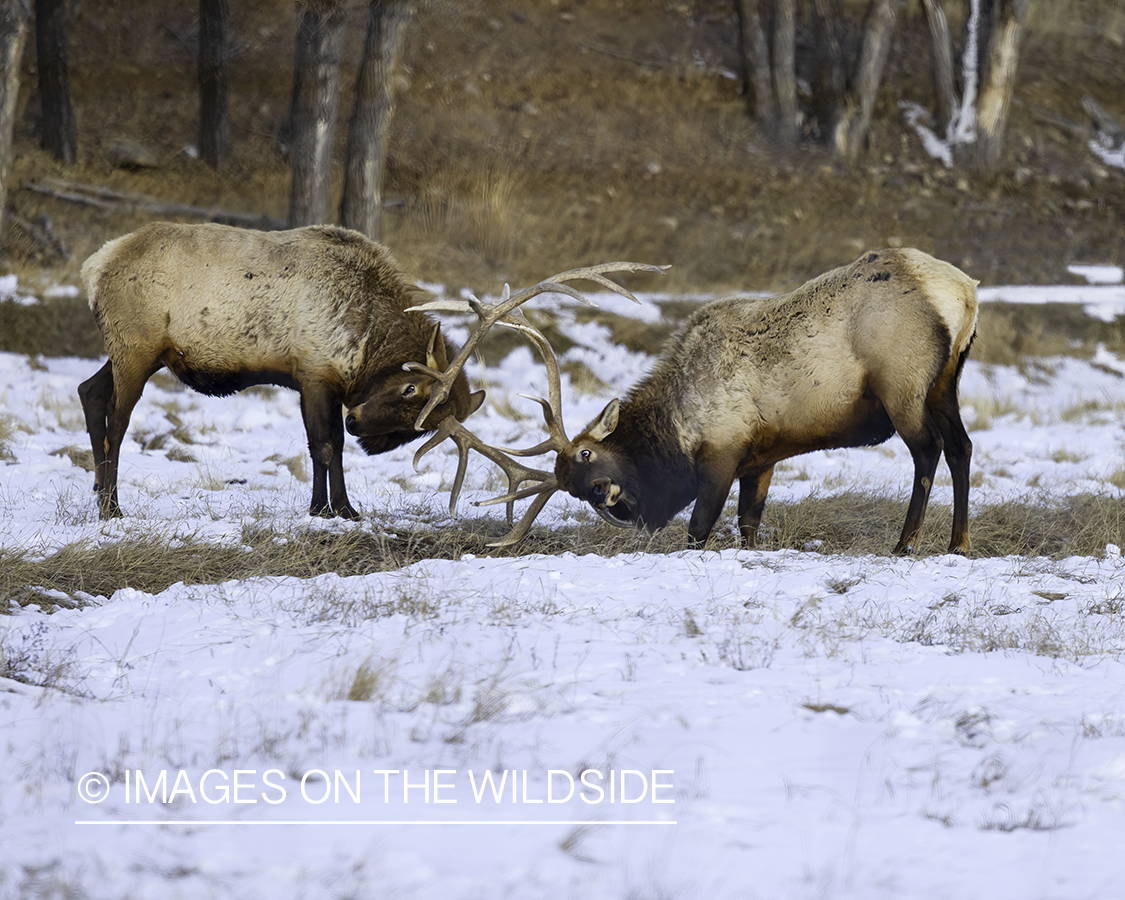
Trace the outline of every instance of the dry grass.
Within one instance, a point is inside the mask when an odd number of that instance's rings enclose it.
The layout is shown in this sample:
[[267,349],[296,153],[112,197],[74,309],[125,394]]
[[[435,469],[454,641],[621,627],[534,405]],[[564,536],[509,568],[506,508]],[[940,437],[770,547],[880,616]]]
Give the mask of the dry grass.
[[[495,550],[486,546],[507,531],[501,517],[462,518],[455,527],[398,529],[395,537],[358,529],[337,535],[300,527],[283,535],[267,529],[246,529],[241,547],[150,538],[97,547],[84,543],[70,545],[42,560],[20,553],[0,550],[0,602],[5,607],[35,603],[47,608],[82,604],[126,586],[155,594],[174,583],[207,584],[265,576],[309,577],[327,572],[351,575],[397,570],[423,559],[461,559],[465,554],[509,556],[571,552],[609,557],[640,552],[662,554],[680,552],[686,545],[686,527],[681,520],[656,533],[625,531],[594,520],[549,528],[538,525],[517,547]],[[1125,500],[1083,494],[1057,502],[1010,502],[982,507],[970,519],[974,556],[1100,556],[1109,542],[1125,547]],[[860,494],[841,495],[768,505],[758,543],[761,550],[791,549],[854,555],[888,555],[896,541],[905,513],[905,502]],[[951,525],[950,509],[931,505],[918,551],[922,555],[945,552]],[[729,509],[706,546],[718,550],[741,546]],[[381,602],[370,614],[388,614],[417,606],[418,599],[405,597]]]
[[981,305],[977,334],[971,352],[972,358],[987,363],[1024,367],[1028,360],[1061,355],[1069,355],[1087,359],[1092,357],[1099,344],[1115,354],[1125,355],[1125,317],[1119,317],[1112,323],[1088,316],[1081,307],[1073,304],[1048,304],[1031,306],[998,302]]
[[10,444],[18,428],[18,421],[15,417],[5,414],[0,416],[0,462],[15,462],[16,458],[14,453],[11,448]]

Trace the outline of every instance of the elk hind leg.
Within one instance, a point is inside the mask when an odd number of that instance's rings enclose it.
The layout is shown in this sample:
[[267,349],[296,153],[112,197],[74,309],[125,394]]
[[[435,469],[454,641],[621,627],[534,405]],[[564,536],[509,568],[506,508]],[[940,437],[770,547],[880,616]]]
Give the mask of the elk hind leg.
[[757,543],[757,535],[773,473],[772,465],[762,470],[757,470],[741,477],[739,483],[738,520],[739,528],[746,547],[753,549]]
[[944,455],[951,474],[953,489],[953,522],[949,552],[967,555],[970,549],[968,504],[970,468],[972,444],[961,419],[957,395],[957,383],[955,377],[941,390],[932,407],[933,416],[944,442]]
[[912,551],[914,543],[921,530],[938,461],[942,453],[943,443],[941,432],[929,410],[924,407],[920,426],[909,432],[900,427],[896,427],[911,453],[914,464],[914,475],[912,492],[901,536],[894,550],[895,555],[904,555]]
[[78,393],[82,406],[87,429],[90,439],[94,465],[95,483],[94,490],[100,492],[105,476],[104,468],[106,457],[106,441],[108,409],[114,389],[112,363],[108,360],[95,374],[79,385]]
[[112,369],[113,390],[108,403],[104,443],[106,456],[102,466],[104,475],[100,481],[99,498],[99,512],[101,520],[122,516],[118,498],[118,473],[121,447],[133,411],[142,394],[147,378],[162,366],[158,363],[153,367],[135,372],[118,365]]

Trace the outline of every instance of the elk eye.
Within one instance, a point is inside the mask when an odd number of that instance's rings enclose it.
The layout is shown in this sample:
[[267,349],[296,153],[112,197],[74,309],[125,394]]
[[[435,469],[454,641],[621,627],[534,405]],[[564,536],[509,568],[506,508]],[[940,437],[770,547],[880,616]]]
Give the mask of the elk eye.
[[414,394],[416,390],[415,386],[412,384],[408,384],[403,388],[402,396],[406,397],[410,396]]
[[584,449],[580,451],[580,458],[582,462],[589,462],[591,457],[591,451],[588,449]]

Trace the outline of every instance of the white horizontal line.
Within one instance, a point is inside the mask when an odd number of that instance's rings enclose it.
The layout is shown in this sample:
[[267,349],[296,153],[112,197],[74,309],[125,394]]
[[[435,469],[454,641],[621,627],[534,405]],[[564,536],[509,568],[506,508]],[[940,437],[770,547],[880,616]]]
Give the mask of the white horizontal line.
[[543,825],[592,826],[667,826],[679,824],[674,820],[642,820],[638,821],[622,820],[252,820],[248,821],[234,820],[75,820],[74,825],[138,825],[195,826],[209,825],[226,826],[263,826],[286,825],[292,826],[311,825],[380,826],[429,825],[444,826]]

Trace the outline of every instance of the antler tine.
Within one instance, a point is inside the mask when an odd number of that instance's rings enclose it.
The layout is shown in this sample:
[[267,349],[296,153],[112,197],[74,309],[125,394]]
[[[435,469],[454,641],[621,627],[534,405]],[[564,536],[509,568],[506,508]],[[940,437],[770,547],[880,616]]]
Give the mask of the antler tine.
[[569,443],[563,424],[561,405],[561,375],[557,359],[546,337],[526,320],[521,311],[499,320],[499,324],[525,335],[536,347],[547,370],[548,382],[548,400],[526,394],[518,394],[541,404],[549,436],[548,440],[533,448],[519,452],[508,450],[522,456],[528,456],[552,450],[559,451],[566,447]]
[[[443,374],[416,363],[407,363],[405,368],[425,373],[436,379],[430,397],[414,424],[416,429],[423,430],[422,424],[434,409],[447,399],[453,384],[468,358],[494,324],[505,319],[513,310],[534,297],[547,292],[562,293],[583,302],[589,302],[574,289],[563,283],[576,280],[588,280],[639,303],[629,290],[604,277],[604,273],[619,272],[630,273],[643,272],[663,274],[667,267],[628,262],[613,262],[568,270],[514,294],[510,293],[509,285],[505,285],[500,301],[488,307],[475,298],[463,302],[478,316],[479,324]],[[463,309],[456,301],[438,300],[412,307],[408,310],[438,310]]]
[[565,449],[570,443],[561,424],[561,419],[557,419],[548,401],[540,397],[520,393],[516,395],[539,403],[542,408],[545,421],[550,436],[540,443],[530,448],[518,448],[504,447],[496,448],[503,452],[514,456],[525,457],[535,456],[552,451],[559,452]]
[[[456,505],[463,483],[470,450],[475,450],[501,468],[508,477],[509,493],[516,493],[520,485],[527,481],[545,482],[554,480],[554,476],[547,472],[525,466],[505,453],[500,449],[486,443],[451,415],[441,422],[433,436],[416,452],[413,462],[416,470],[422,456],[447,438],[453,439],[459,454],[457,471],[451,491],[449,509],[451,515],[455,514]],[[514,499],[503,499],[507,504],[507,520],[510,525],[513,519]]]
[[528,532],[535,519],[550,498],[558,489],[552,477],[550,485],[546,484],[541,485],[537,496],[518,523],[502,538],[494,542],[490,542],[487,546],[492,547],[501,547],[510,546],[520,541]]

